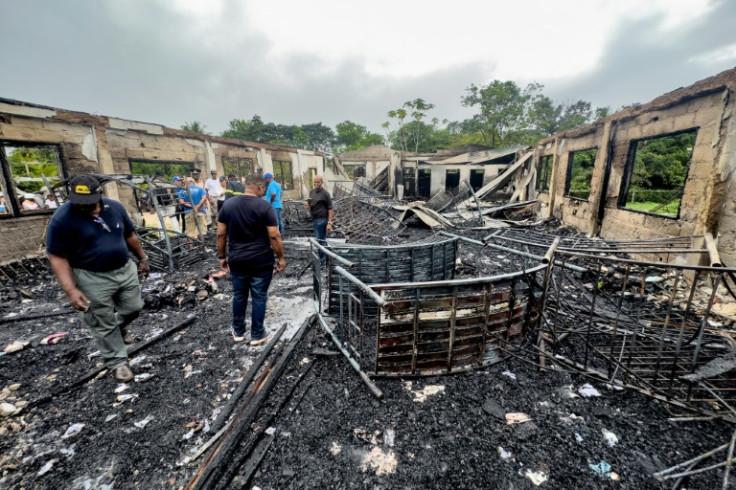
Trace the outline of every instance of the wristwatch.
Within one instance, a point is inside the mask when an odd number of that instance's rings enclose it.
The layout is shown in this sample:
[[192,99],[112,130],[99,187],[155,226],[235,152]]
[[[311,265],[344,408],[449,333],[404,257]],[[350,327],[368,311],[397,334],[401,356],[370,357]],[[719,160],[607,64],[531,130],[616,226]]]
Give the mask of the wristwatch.
[[333,224],[332,221],[328,221],[327,224],[332,225]]
[[149,258],[148,256],[144,256],[139,259],[139,262],[144,263],[145,263],[149,262]]

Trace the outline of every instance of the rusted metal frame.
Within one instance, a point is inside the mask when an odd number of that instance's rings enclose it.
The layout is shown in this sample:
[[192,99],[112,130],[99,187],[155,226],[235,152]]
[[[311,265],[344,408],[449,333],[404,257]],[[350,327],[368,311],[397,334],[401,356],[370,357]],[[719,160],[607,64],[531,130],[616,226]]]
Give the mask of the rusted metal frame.
[[[596,279],[593,286],[593,292],[588,321],[588,325],[587,329],[586,338],[590,340],[592,326],[593,322],[593,317],[595,310],[595,306],[598,290],[598,283],[600,278],[601,272],[601,265],[599,261],[598,263]],[[589,351],[587,347],[588,343],[586,341],[586,348],[584,358],[584,365],[587,369],[589,355]]]
[[[486,243],[486,246],[498,250],[506,252],[524,257],[530,258],[542,261],[544,257],[540,255],[532,254],[525,252],[512,248],[499,245],[492,243]],[[561,265],[564,263],[557,259],[555,262],[556,265],[572,270],[576,272],[584,272],[588,269],[574,265],[570,264]]]
[[713,289],[711,293],[705,313],[703,315],[703,319],[699,328],[691,367],[691,372],[695,371],[696,366],[699,356],[702,343],[702,339],[709,315],[713,305],[722,276],[718,273],[715,277]]
[[454,234],[444,231],[439,231],[438,233],[444,236],[455,239],[460,240],[477,245],[481,246],[485,246],[487,244],[486,243],[466,237],[459,235]]
[[478,358],[478,367],[484,366],[483,365],[488,344],[489,334],[489,322],[491,299],[491,295],[492,283],[487,283],[484,287],[483,316],[482,346],[481,347]]
[[[385,268],[385,273],[384,277],[385,277],[387,282],[390,282],[389,278],[390,276],[390,261],[391,263],[389,250],[388,248],[384,250],[385,256],[384,264]],[[413,267],[413,263],[409,266]]]
[[723,481],[722,490],[727,490],[729,481],[729,476],[733,461],[734,449],[736,445],[736,431],[734,431],[730,442],[728,451],[727,455],[726,466],[724,474]]
[[458,297],[457,299],[458,291],[458,287],[456,286],[452,288],[452,298],[450,319],[450,336],[448,342],[448,351],[447,368],[448,372],[452,370],[453,354],[454,343],[456,331],[456,321],[457,307]]
[[415,278],[415,259],[416,261],[415,255],[416,249],[412,248],[410,254],[411,252],[411,264],[410,281],[414,282]]
[[[373,394],[379,399],[383,398],[383,394],[379,388],[375,385],[361,368],[359,364],[341,344],[340,340],[337,337],[332,329],[328,325],[321,314],[319,312],[317,316],[323,328],[330,336],[333,342],[350,364]],[[376,360],[379,358],[376,355]]]
[[335,266],[334,269],[339,275],[345,278],[356,286],[370,297],[376,302],[378,306],[386,306],[386,301],[369,286],[361,281],[357,278],[339,266]]
[[420,308],[420,297],[419,288],[415,288],[414,312],[413,325],[412,351],[411,370],[412,373],[415,374],[417,370],[418,344],[418,337],[419,333],[418,330],[419,326]]
[[662,326],[659,345],[657,351],[657,358],[654,369],[654,375],[653,384],[656,385],[658,381],[659,371],[667,330],[673,310],[673,306],[676,295],[679,282],[682,276],[682,271],[678,271],[673,285],[668,303],[667,313],[666,314],[664,323]]
[[[626,264],[624,279],[622,283],[621,293],[617,305],[617,312],[613,327],[613,333],[611,337],[610,352],[611,360],[614,356],[615,342],[618,335],[618,329],[623,307],[623,303],[630,275],[630,265]],[[623,355],[627,338],[627,334],[624,334],[618,360],[620,361]],[[618,368],[618,364],[611,374],[614,364],[609,361],[609,373],[611,375],[611,379],[615,378]]]
[[[546,347],[545,342],[543,322],[544,322],[546,308],[549,295],[549,288],[553,271],[553,260],[547,262],[547,267],[545,268],[545,272],[543,284],[543,291],[542,304],[539,310],[539,320],[537,323],[537,341],[536,345],[540,352],[539,357],[539,368],[543,373],[546,369],[546,362],[545,351]],[[555,250],[551,247],[550,247],[553,255]],[[559,306],[559,289],[557,299]],[[557,319],[557,315],[555,315],[555,320]]]
[[[687,471],[677,474],[671,474],[675,471],[684,468],[692,468],[695,464],[729,448],[729,444],[725,444],[682,463],[653,474],[654,478],[660,481],[688,476],[694,474],[693,472]],[[703,472],[699,470],[698,472]]]
[[[666,264],[644,261],[615,257],[606,257],[607,260],[621,264],[627,264],[637,265],[646,268],[664,268],[686,270],[721,273],[719,272],[729,272],[736,273],[736,268],[716,267],[694,265],[670,263]],[[575,251],[563,250],[559,249],[559,253],[593,261],[601,259],[601,257],[596,255],[592,255]]]
[[[339,295],[338,293],[339,303],[339,321],[338,325],[340,329],[344,328],[345,323],[344,316],[344,301],[343,299],[345,295],[343,284],[343,277],[338,275],[338,287]],[[348,289],[348,295],[350,290]]]
[[628,367],[632,361],[637,342],[639,326],[641,325],[641,311],[643,302],[645,298],[644,294],[646,286],[645,277],[646,279],[646,273],[641,275],[641,281],[639,291],[639,296],[637,300],[636,316],[633,331],[632,341],[630,342],[630,346],[628,358],[626,365]]
[[[652,249],[649,247],[665,243],[671,243],[673,239],[659,239],[650,241],[644,240],[618,241],[597,241],[581,238],[576,239],[572,244],[570,239],[563,239],[559,248],[561,251],[572,252],[579,251],[577,252],[609,253],[613,252],[622,253],[628,252],[633,253],[652,253],[656,250],[662,253],[671,253],[675,252],[686,253],[705,253],[707,249],[698,249],[688,248],[676,249],[671,247],[667,247],[660,249]],[[547,248],[553,239],[550,234],[550,240],[536,242],[532,240],[527,236],[523,238],[517,238],[509,236],[502,231],[498,231],[482,239],[485,241],[492,239],[499,240],[505,240],[510,242],[542,248]],[[629,249],[619,248],[625,245],[642,245],[639,247],[632,247]],[[600,247],[600,245],[609,245],[606,247]],[[594,247],[589,245],[597,245]]]
[[[152,203],[162,230],[168,254],[169,271],[173,272],[175,268],[173,260],[173,253],[167,228],[166,227],[165,218],[160,208],[160,205],[153,193],[154,186],[151,179],[146,175],[145,179],[151,198]],[[198,227],[198,220],[195,219],[195,224],[196,222]],[[189,194],[189,190],[187,187],[187,191]],[[177,217],[172,218],[177,220]]]
[[[499,275],[474,278],[444,280],[436,281],[405,282],[399,283],[373,284],[369,285],[372,290],[392,288],[429,287],[440,287],[445,286],[449,287],[460,286],[466,286],[484,284],[488,282],[493,282],[514,279],[529,274],[534,273],[546,268],[546,264],[539,264],[529,269],[522,271]],[[339,266],[334,269],[339,269]]]
[[518,279],[511,279],[509,286],[510,288],[509,294],[509,298],[507,303],[508,307],[508,315],[506,323],[505,342],[507,346],[511,343],[510,332],[513,325],[514,315],[514,311],[516,307],[516,283]]

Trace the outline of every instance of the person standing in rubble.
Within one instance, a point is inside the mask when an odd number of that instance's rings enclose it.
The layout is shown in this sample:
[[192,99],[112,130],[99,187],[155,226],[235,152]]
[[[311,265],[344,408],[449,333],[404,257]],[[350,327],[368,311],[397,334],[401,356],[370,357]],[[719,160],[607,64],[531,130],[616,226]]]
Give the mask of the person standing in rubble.
[[270,335],[264,324],[268,291],[274,272],[274,252],[277,260],[275,272],[283,271],[286,265],[284,257],[283,245],[274,210],[270,204],[261,199],[264,193],[264,181],[260,175],[253,174],[246,176],[246,187],[244,195],[231,198],[226,201],[218,215],[217,246],[221,269],[230,272],[233,286],[232,318],[231,329],[234,342],[242,342],[245,338],[245,315],[249,294],[252,298],[250,346],[257,346],[266,342]]
[[[326,238],[327,232],[332,230],[333,212],[332,202],[330,194],[323,186],[323,177],[317,174],[314,178],[314,187],[310,192],[309,198],[306,206],[309,210],[313,221],[313,226],[317,240],[322,246],[326,245]],[[326,255],[320,251],[320,261],[323,265],[326,261]]]
[[263,199],[270,203],[273,208],[277,218],[280,233],[283,239],[284,233],[282,214],[282,190],[281,186],[274,178],[273,173],[268,172],[263,175],[267,186]]
[[[107,367],[118,382],[129,382],[134,376],[128,365],[126,345],[136,342],[128,328],[129,324],[138,317],[143,304],[138,273],[147,275],[150,271],[147,257],[135,232],[134,227],[124,207],[119,202],[102,197],[101,185],[93,176],[80,175],[73,178],[69,185],[69,201],[60,206],[51,218],[47,231],[47,252],[52,270],[73,308],[83,313],[83,319],[92,331],[94,339]],[[130,258],[131,250],[140,261],[138,268]]]
[[193,239],[198,238],[200,242],[204,242],[204,234],[207,228],[206,221],[206,193],[199,185],[198,187],[191,177],[186,179],[186,183],[181,185],[180,189],[177,191],[179,204],[183,207],[185,216],[185,225],[186,233],[190,245],[190,249],[193,248]]
[[233,197],[243,195],[245,191],[244,184],[240,183],[238,178],[233,174],[228,174],[228,181],[226,185],[226,200],[227,200]]
[[218,205],[218,201],[220,197],[224,192],[224,191],[217,176],[216,170],[211,170],[211,177],[207,179],[204,185],[207,196],[209,206],[210,216],[213,226],[215,226],[217,215],[219,210]]

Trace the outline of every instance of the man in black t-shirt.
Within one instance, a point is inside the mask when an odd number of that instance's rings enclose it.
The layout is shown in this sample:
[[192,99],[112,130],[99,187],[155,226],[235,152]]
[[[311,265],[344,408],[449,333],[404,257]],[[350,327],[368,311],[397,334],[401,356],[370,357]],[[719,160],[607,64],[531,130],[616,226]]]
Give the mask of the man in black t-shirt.
[[265,343],[271,335],[264,327],[268,290],[274,271],[274,252],[277,259],[276,272],[283,271],[286,265],[283,252],[283,245],[276,216],[270,204],[262,199],[264,192],[264,182],[261,176],[253,174],[246,177],[245,195],[234,196],[226,200],[218,216],[217,243],[221,269],[230,272],[233,285],[232,321],[231,328],[234,342],[244,341],[245,329],[245,315],[249,293],[252,297],[251,336],[250,345],[255,346]]
[[[138,273],[148,274],[149,270],[148,260],[134,231],[134,227],[124,207],[119,202],[102,197],[100,184],[93,176],[80,175],[73,178],[69,185],[69,201],[58,208],[50,221],[47,231],[47,252],[52,270],[73,308],[82,312],[85,323],[90,327],[100,352],[117,381],[124,382],[129,381],[134,377],[128,365],[125,345],[135,341],[126,327],[136,318],[143,305]],[[128,251],[133,251],[140,261],[138,269],[130,259]]]
[[[307,202],[307,207],[310,211],[316,238],[321,245],[326,245],[326,235],[328,231],[332,230],[333,210],[331,197],[329,193],[323,186],[323,177],[317,174],[314,178],[314,187],[310,192],[309,198]],[[319,255],[322,265],[326,262],[326,255],[320,251]]]

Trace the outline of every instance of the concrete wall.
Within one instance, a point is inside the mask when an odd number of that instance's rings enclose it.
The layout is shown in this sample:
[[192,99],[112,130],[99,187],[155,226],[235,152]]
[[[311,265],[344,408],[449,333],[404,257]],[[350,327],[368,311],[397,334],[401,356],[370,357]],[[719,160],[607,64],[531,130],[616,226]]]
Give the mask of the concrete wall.
[[[272,172],[274,161],[291,162],[295,188],[284,192],[284,199],[301,199],[308,190],[309,180],[304,178],[312,172],[322,173],[325,164],[322,153],[181,131],[155,124],[98,116],[20,102],[0,99],[0,142],[20,146],[24,144],[50,144],[58,147],[64,178],[82,173],[127,174],[131,172],[130,161],[134,160],[190,163],[202,169],[206,179],[213,168],[220,176],[224,173],[223,158],[250,158],[262,172]],[[20,217],[0,217],[0,263],[43,251],[43,237],[51,212],[40,212],[36,215]],[[130,189],[123,186],[107,185],[105,191],[107,195],[124,203],[132,215],[136,214]]]
[[[734,174],[736,166],[736,126],[734,122],[736,73],[734,69],[669,93],[646,104],[629,108],[587,126],[553,136],[538,143],[535,149],[536,164],[542,156],[553,155],[553,169],[549,192],[532,192],[543,204],[543,214],[554,216],[584,232],[610,239],[649,239],[676,236],[699,235],[709,231],[719,238],[719,251],[727,266],[736,265],[736,185]],[[634,211],[618,206],[632,141],[697,129],[687,180],[683,191],[679,218],[672,218]],[[594,147],[598,149],[592,181],[592,190],[588,202],[564,197],[570,152]]]

